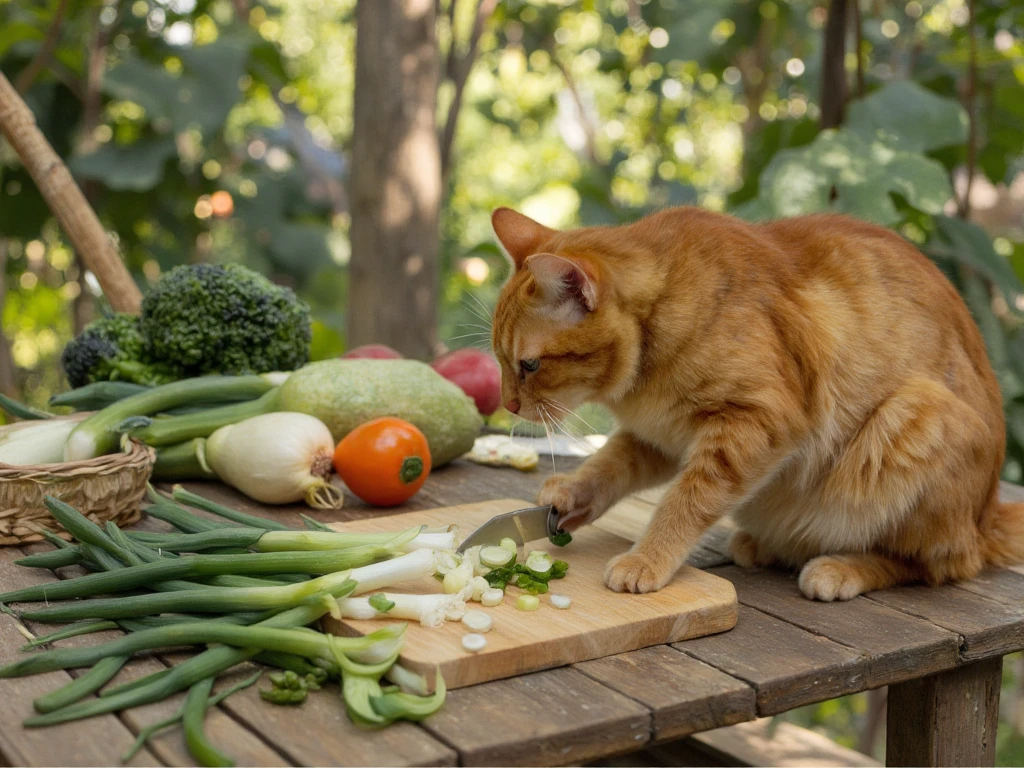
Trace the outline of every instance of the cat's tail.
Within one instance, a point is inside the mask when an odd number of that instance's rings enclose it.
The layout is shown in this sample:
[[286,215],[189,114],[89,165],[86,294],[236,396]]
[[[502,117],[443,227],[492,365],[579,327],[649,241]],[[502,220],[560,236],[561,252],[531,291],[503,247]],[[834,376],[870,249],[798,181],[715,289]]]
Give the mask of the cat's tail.
[[980,526],[986,563],[996,567],[1003,567],[1024,564],[1024,502],[1008,503],[995,502],[987,509],[980,522]]

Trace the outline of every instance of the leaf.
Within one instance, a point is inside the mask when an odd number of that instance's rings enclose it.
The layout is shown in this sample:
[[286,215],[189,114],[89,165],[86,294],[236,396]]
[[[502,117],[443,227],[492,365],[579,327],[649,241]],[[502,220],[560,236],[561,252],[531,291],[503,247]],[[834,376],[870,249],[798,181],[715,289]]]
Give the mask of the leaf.
[[1018,294],[1024,293],[1024,286],[1009,261],[996,252],[989,237],[983,229],[973,223],[957,218],[945,216],[936,216],[934,220],[936,227],[936,236],[929,244],[928,252],[936,258],[951,259],[974,269],[991,281],[1010,299]]
[[989,358],[997,377],[1004,401],[1008,402],[1024,393],[1024,385],[1011,367],[1009,360],[1010,352],[1005,331],[1001,322],[994,312],[988,288],[984,281],[975,273],[965,272],[960,278],[962,295],[978,326],[985,343]]
[[173,108],[176,103],[179,85],[178,79],[161,67],[145,61],[129,54],[120,65],[106,73],[103,82],[104,91],[113,98],[136,103],[145,110],[150,120],[165,119],[170,120]]
[[941,97],[912,81],[896,81],[886,85],[863,98],[849,103],[846,126],[866,142],[881,138],[905,151],[928,151],[966,141],[968,124],[967,112],[953,99]]
[[127,146],[107,144],[92,153],[72,159],[68,165],[77,176],[98,180],[111,189],[141,191],[152,189],[163,180],[165,162],[176,153],[175,142],[169,138],[144,139]]
[[37,41],[42,40],[43,34],[40,29],[32,25],[22,22],[8,22],[0,25],[0,57],[2,57],[7,51],[11,47],[25,41]]
[[835,210],[886,225],[899,221],[900,217],[892,198],[893,193],[903,196],[911,206],[925,213],[938,214],[953,193],[941,164],[922,155],[894,149],[878,141],[868,144],[847,130],[822,132],[809,146],[779,151],[766,168],[760,181],[757,205],[745,205],[741,210],[747,215],[756,214],[759,218],[792,216],[832,209],[831,192],[836,191]]

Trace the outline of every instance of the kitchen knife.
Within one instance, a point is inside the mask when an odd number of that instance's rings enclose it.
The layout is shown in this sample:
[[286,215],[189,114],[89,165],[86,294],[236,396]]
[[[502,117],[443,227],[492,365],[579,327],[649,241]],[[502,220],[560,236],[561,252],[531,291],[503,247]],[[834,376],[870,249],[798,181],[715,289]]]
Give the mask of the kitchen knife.
[[517,510],[495,516],[478,528],[462,542],[457,551],[462,554],[466,549],[476,546],[498,545],[503,538],[511,538],[520,546],[532,541],[548,538],[561,532],[557,525],[558,514],[551,505]]

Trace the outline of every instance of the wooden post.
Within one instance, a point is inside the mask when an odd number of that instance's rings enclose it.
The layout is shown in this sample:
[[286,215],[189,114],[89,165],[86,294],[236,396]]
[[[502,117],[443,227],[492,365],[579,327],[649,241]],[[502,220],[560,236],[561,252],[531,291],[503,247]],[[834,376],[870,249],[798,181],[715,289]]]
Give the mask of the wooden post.
[[887,766],[994,766],[1002,667],[1002,657],[997,657],[955,668],[946,672],[890,686],[888,696],[886,762]]
[[117,311],[139,313],[142,294],[116,251],[112,242],[65,165],[38,128],[32,112],[5,76],[0,72],[0,131],[16,152],[87,268],[94,273],[112,307]]

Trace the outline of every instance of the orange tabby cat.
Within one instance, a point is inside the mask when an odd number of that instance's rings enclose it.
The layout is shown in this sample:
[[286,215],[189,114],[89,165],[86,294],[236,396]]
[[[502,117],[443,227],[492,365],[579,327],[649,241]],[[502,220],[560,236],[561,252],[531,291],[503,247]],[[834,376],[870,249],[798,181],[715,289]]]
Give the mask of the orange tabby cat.
[[555,505],[567,530],[593,521],[626,494],[673,480],[639,542],[608,564],[604,580],[615,591],[650,592],[666,585],[708,526],[730,513],[739,526],[729,547],[741,566],[779,564],[800,568],[799,588],[810,598],[846,600],[864,592],[917,580],[933,584],[972,577],[987,564],[1003,565],[1024,560],[1024,505],[1000,505],[996,497],[1005,439],[1000,393],[979,332],[959,295],[934,265],[901,237],[885,229],[838,215],[816,215],[756,225],[696,208],[669,209],[627,226],[555,231],[504,207],[493,214],[493,227],[515,267],[495,310],[492,342],[502,368],[503,398],[509,410],[531,420],[559,417],[584,402],[602,403],[614,413],[621,427],[575,474],[548,479],[538,501]]

